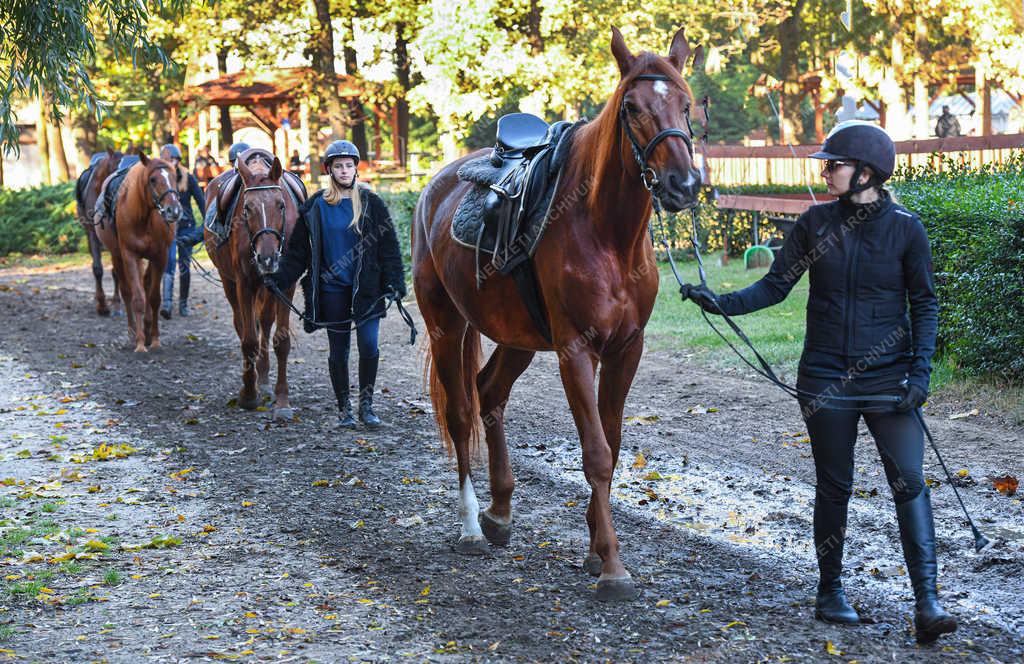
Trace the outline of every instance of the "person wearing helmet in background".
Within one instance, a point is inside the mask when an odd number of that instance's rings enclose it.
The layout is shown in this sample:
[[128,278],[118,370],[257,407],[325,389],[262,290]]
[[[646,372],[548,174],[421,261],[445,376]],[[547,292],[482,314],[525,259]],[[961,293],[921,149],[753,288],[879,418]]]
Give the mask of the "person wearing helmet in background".
[[[813,206],[798,219],[766,276],[740,291],[717,295],[704,285],[684,285],[681,292],[708,312],[734,316],[759,310],[782,301],[807,270],[810,274],[805,343],[798,370],[801,409],[810,437],[817,478],[814,513],[814,539],[820,575],[816,599],[816,617],[822,621],[851,624],[859,622],[859,615],[848,602],[840,580],[849,501],[853,485],[854,448],[861,416],[874,437],[893,495],[903,550],[916,601],[915,620],[918,642],[926,643],[955,630],[958,622],[937,603],[934,526],[929,491],[922,472],[924,437],[915,412],[926,400],[936,339],[938,304],[933,285],[931,252],[921,219],[893,201],[883,183],[894,173],[895,145],[885,130],[868,123],[849,121],[836,126],[813,158],[823,160],[822,176],[837,201]],[[836,399],[880,394],[900,397],[898,404]]]
[[175,176],[177,194],[183,211],[183,216],[177,223],[176,242],[171,244],[167,264],[163,278],[163,294],[160,315],[167,320],[171,317],[174,277],[177,256],[177,266],[180,276],[179,307],[179,315],[186,317],[190,315],[188,303],[190,284],[190,265],[192,246],[202,239],[202,228],[196,226],[191,203],[195,202],[199,210],[205,210],[205,194],[199,186],[197,178],[186,170],[181,164],[182,155],[178,147],[172,144],[166,144],[160,149],[160,157],[173,165]]
[[[277,273],[264,276],[267,288],[285,290],[305,274],[302,283],[305,300],[306,331],[311,332],[322,326],[311,323],[309,319],[328,322],[353,320],[355,326],[359,360],[358,418],[367,427],[379,426],[382,422],[374,412],[372,400],[379,360],[378,335],[380,318],[385,315],[385,299],[400,299],[406,295],[404,267],[391,216],[383,200],[358,181],[359,152],[353,143],[343,140],[331,142],[322,157],[322,169],[329,177],[328,187],[314,194],[301,208],[301,222],[296,225]],[[350,428],[357,426],[351,410],[348,364],[351,328],[346,324],[327,327],[330,350],[328,360],[329,373],[339,409],[339,425]]]
[[238,142],[231,145],[229,149],[228,160],[232,167],[236,169],[238,165],[237,162],[238,157],[245,151],[250,149],[250,146],[246,143],[242,142]]

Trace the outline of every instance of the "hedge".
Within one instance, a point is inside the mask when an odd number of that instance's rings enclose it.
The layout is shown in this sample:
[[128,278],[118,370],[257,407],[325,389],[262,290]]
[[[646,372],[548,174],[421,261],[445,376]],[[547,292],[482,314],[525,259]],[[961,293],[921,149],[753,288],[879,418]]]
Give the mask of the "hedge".
[[1007,164],[974,170],[949,162],[942,173],[926,168],[901,172],[893,187],[900,202],[921,217],[930,238],[940,309],[939,344],[944,355],[969,372],[989,374],[1015,381],[1024,380],[1024,155],[1019,154]]
[[0,190],[0,256],[16,253],[33,254],[57,254],[74,252],[84,245],[85,239],[84,233],[75,218],[74,181],[57,185],[46,185],[29,189],[11,190]]

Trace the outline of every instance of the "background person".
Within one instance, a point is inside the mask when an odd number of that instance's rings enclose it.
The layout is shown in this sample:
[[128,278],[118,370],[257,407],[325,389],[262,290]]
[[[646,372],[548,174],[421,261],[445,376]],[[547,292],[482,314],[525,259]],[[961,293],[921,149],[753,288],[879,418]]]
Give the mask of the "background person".
[[[306,315],[320,321],[356,320],[356,335],[359,354],[359,420],[368,426],[378,426],[382,423],[373,410],[372,401],[379,361],[379,319],[385,315],[385,298],[400,299],[406,295],[404,272],[401,254],[389,212],[383,200],[358,181],[357,172],[361,154],[350,141],[335,141],[328,146],[321,160],[324,171],[330,175],[328,187],[315,193],[302,208],[301,217],[289,241],[278,272],[263,277],[268,286],[284,290],[305,274],[302,283],[306,304]],[[351,330],[349,325],[328,328],[329,347],[328,368],[339,411],[339,424],[348,428],[356,425],[351,409],[348,364]],[[306,321],[307,332],[317,328]]]
[[[840,580],[849,501],[853,485],[854,445],[862,416],[875,440],[893,495],[905,559],[916,601],[915,621],[918,642],[926,643],[955,630],[958,623],[937,603],[935,538],[930,496],[922,473],[924,434],[915,412],[926,400],[935,345],[938,307],[933,285],[930,247],[920,218],[895,203],[882,185],[891,175],[895,165],[895,147],[887,132],[869,123],[845,122],[834,128],[814,158],[825,160],[822,176],[837,201],[812,207],[798,219],[768,274],[744,290],[716,296],[705,286],[684,285],[682,292],[708,312],[739,316],[782,302],[807,268],[811,271],[805,344],[799,366],[797,386],[802,392],[801,405],[811,442],[817,478],[814,514],[814,539],[820,573],[816,602],[816,618],[829,622],[858,623],[860,618],[847,599]],[[834,396],[863,396],[875,394],[897,395],[903,398],[895,407],[877,402],[834,400]]]
[[176,262],[180,277],[179,304],[179,315],[186,317],[190,315],[188,303],[190,287],[190,263],[193,245],[202,239],[202,227],[197,227],[191,203],[195,202],[200,210],[204,210],[206,202],[204,192],[199,186],[197,178],[186,170],[181,163],[182,156],[178,147],[172,144],[167,144],[160,149],[160,157],[172,164],[175,173],[177,194],[184,214],[178,222],[175,242],[170,245],[167,265],[162,280],[163,294],[160,315],[166,319],[171,318],[175,267]]

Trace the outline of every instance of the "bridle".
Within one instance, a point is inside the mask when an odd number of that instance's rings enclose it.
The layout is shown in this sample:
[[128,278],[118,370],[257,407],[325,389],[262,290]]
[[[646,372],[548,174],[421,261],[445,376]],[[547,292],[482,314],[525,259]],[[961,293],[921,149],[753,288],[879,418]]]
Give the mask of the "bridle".
[[[687,133],[676,127],[664,129],[658,133],[642,148],[630,125],[630,114],[626,106],[624,94],[619,113],[621,123],[631,146],[634,157],[640,169],[641,180],[645,188],[653,194],[661,188],[661,181],[654,169],[648,164],[648,160],[658,145],[669,137],[680,137],[686,145],[689,154],[692,160],[694,156],[694,150],[692,138],[693,132],[690,120],[690,104],[684,111],[684,117],[687,128]],[[669,83],[671,79],[665,74],[648,73],[636,76],[634,80],[657,81]],[[708,96],[702,99],[702,105],[707,119]],[[707,140],[706,132],[701,141]]]
[[[254,264],[257,260],[257,254],[256,243],[261,236],[268,234],[274,236],[278,241],[278,246],[275,252],[275,258],[279,260],[282,254],[285,241],[283,232],[271,227],[266,225],[266,218],[264,213],[264,227],[255,233],[252,232],[248,222],[248,215],[243,204],[243,217],[249,238],[251,257]],[[243,199],[245,194],[252,191],[276,189],[282,191],[282,185],[257,185],[259,186],[245,187],[242,192]],[[284,199],[283,191],[281,196],[282,202]]]
[[[163,206],[162,202],[168,195],[172,194],[177,195],[177,191],[172,186],[166,190],[161,194],[158,194],[152,182],[148,182],[148,184],[153,204],[163,219],[168,225],[176,223],[177,217],[172,220],[168,219],[168,214],[170,214],[170,207]],[[159,166],[158,170],[169,170],[168,166]]]

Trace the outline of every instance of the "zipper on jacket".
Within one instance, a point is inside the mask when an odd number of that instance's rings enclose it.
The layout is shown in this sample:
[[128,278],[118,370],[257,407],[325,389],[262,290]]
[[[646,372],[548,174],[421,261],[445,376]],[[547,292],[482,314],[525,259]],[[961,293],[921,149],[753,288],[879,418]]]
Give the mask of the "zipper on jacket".
[[850,344],[851,330],[853,326],[853,315],[854,304],[857,299],[857,291],[856,268],[860,241],[862,224],[858,223],[854,230],[854,234],[847,272],[847,290],[849,294],[846,300],[845,323],[843,333],[843,357],[850,357]]

